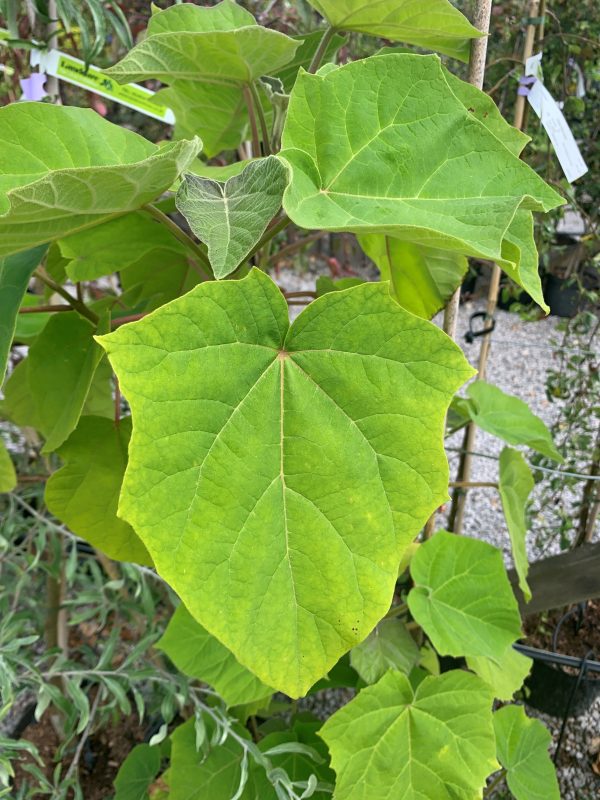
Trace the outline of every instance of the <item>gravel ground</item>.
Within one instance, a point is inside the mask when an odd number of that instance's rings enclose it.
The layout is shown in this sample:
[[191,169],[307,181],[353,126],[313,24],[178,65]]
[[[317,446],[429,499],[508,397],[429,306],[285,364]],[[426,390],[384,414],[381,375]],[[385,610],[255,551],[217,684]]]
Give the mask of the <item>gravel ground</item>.
[[[557,403],[549,403],[545,395],[546,373],[552,362],[552,351],[549,344],[559,322],[558,318],[550,317],[534,322],[525,322],[516,314],[498,310],[488,365],[487,379],[503,390],[521,398],[550,426],[559,411]],[[600,696],[586,714],[569,719],[557,769],[562,800],[598,800],[600,793]],[[499,498],[495,490],[482,489],[469,491],[465,512],[464,533],[478,537],[500,548],[504,553],[507,565],[511,565],[510,543]],[[470,314],[485,309],[485,301],[480,298],[461,305],[457,329],[459,342],[472,365],[477,367],[481,338],[468,345],[464,340]],[[351,698],[346,690],[328,690],[303,701],[303,706],[324,718]],[[317,272],[299,273],[281,269],[277,277],[278,283],[288,291],[310,290],[314,288]],[[498,464],[494,458],[474,457],[472,473],[479,482],[497,481]],[[475,452],[498,457],[503,445],[497,438],[478,430]],[[528,715],[540,718],[551,732],[556,743],[563,721],[528,708]],[[541,554],[530,534],[527,547],[530,560],[536,560]],[[448,440],[448,446],[459,448],[462,442],[462,431]],[[451,475],[455,473],[458,457],[450,454]],[[560,545],[556,543],[544,550],[546,555],[558,551]],[[505,787],[500,787],[493,797],[508,797]],[[438,521],[442,527],[446,516],[443,512]],[[292,307],[292,316],[300,312],[301,308]],[[441,314],[433,321],[441,325]]]

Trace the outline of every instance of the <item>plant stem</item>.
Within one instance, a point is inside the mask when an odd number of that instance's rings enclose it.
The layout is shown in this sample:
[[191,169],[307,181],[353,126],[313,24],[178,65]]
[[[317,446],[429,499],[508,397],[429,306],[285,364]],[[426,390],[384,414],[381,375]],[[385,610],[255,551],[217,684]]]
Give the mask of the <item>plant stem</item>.
[[120,425],[121,411],[121,395],[119,381],[118,377],[115,373],[114,377],[115,381],[114,406],[114,421],[116,426]]
[[462,481],[453,481],[449,482],[449,486],[455,488],[462,488],[466,489],[473,488],[498,488],[498,483],[494,482],[480,482]]
[[59,284],[45,274],[42,270],[38,268],[34,271],[33,275],[62,297],[68,302],[72,309],[76,311],[95,325],[99,322],[99,317],[82,302],[74,297]]
[[250,88],[254,105],[258,118],[260,124],[263,144],[263,153],[266,157],[272,153],[270,137],[263,108],[257,88],[255,83],[251,83]]
[[287,227],[292,221],[285,215],[269,227],[265,232],[258,243],[251,250],[244,260],[247,261],[261,249],[279,233]]
[[212,277],[212,268],[207,256],[199,245],[189,236],[172,220],[158,208],[151,204],[143,205],[143,209],[148,212],[151,216],[167,228],[196,258],[208,271],[207,278]]
[[328,26],[324,32],[317,51],[316,51],[308,69],[308,73],[315,73],[320,67],[328,46],[336,31],[332,26]]
[[253,95],[249,86],[245,85],[243,88],[243,94],[247,108],[252,132],[252,155],[257,158],[261,156],[260,141],[258,131],[256,116],[256,111],[254,105]]
[[72,309],[71,305],[57,304],[50,304],[46,305],[20,308],[18,313],[21,314],[39,313],[58,312],[71,311]]
[[405,603],[404,603],[391,607],[384,617],[384,619],[400,616],[408,612],[408,605]]
[[132,314],[134,315],[121,316],[116,318],[111,321],[111,328],[115,329],[120,326],[127,323],[137,321],[142,318],[146,316],[148,312],[141,312],[143,313]]
[[317,296],[316,292],[311,290],[304,291],[282,291],[286,299],[291,298],[308,297],[312,298],[316,298]]
[[276,263],[284,257],[296,251],[309,246],[324,236],[327,232],[322,231],[302,238],[285,246],[269,257],[269,263]]
[[505,777],[507,770],[501,769],[495,777],[485,789],[484,789],[482,797],[485,798],[490,796],[494,790]]

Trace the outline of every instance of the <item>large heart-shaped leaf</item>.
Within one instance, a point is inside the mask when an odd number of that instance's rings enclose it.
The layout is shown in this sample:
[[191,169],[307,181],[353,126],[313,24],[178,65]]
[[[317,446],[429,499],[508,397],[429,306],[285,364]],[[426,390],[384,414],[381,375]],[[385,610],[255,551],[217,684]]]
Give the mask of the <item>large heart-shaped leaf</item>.
[[127,450],[131,432],[131,418],[123,418],[117,426],[113,420],[102,417],[86,416],[81,418],[76,429],[57,452],[65,463],[60,469],[53,473],[46,484],[45,499],[48,509],[74,532],[114,559],[152,565],[148,552],[131,527],[116,516],[117,504],[127,460]]
[[27,249],[59,238],[139,208],[163,194],[201,149],[199,140],[168,143],[160,148],[132,132],[108,122],[92,110],[28,102],[12,104],[0,109],[0,256]]
[[292,166],[292,180],[284,196],[284,208],[295,223],[304,228],[386,234],[418,244],[493,260],[507,269],[527,289],[534,279],[539,286],[539,277],[531,275],[530,249],[516,211],[549,210],[564,201],[467,109],[450,88],[437,57],[393,54],[351,63],[322,75],[300,74],[293,89],[283,137],[282,157]]
[[405,309],[426,319],[431,319],[445,304],[454,291],[461,283],[468,268],[468,262],[466,257],[454,252],[435,249],[381,234],[367,234],[358,237],[359,244],[380,270],[382,280],[389,280],[393,296]]
[[469,385],[467,392],[472,402],[464,406],[477,426],[512,445],[525,445],[554,460],[562,462],[563,458],[556,448],[551,433],[543,421],[531,411],[526,403],[517,397],[509,395],[494,385],[478,380]]
[[444,413],[455,388],[473,373],[458,347],[434,326],[405,312],[392,300],[384,284],[367,284],[317,299],[289,326],[287,307],[281,291],[269,277],[255,269],[242,281],[207,282],[138,322],[101,337],[133,412],[134,431],[119,510],[146,544],[160,573],[174,587],[193,616],[264,682],[293,696],[303,695],[350,648],[365,638],[389,607],[400,557],[429,515],[447,496],[447,465],[442,446]]
[[510,447],[504,447],[501,453],[499,463],[499,489],[504,513],[510,537],[514,564],[519,580],[519,586],[527,602],[531,599],[531,592],[527,580],[529,566],[526,547],[527,524],[525,511],[527,501],[535,483],[531,470],[520,452]]
[[527,717],[522,706],[512,705],[499,709],[494,715],[494,727],[497,744],[497,758],[506,771],[507,784],[513,796],[518,800],[559,800],[560,794],[555,769],[548,752],[553,739],[541,721]]
[[469,40],[483,35],[447,0],[371,0],[308,0],[335,30],[354,31],[395,41],[401,41],[437,51],[467,61],[469,54]]
[[487,775],[497,767],[491,706],[492,690],[477,677],[463,671],[450,671],[439,677],[428,677],[414,690],[405,674],[390,671],[375,685],[362,690],[357,697],[337,712],[325,723],[320,734],[328,745],[336,775],[336,800],[374,800],[378,798],[399,798],[410,800],[468,800],[480,796]]
[[229,706],[251,703],[261,699],[266,699],[274,691],[239,663],[233,654],[194,619],[184,606],[180,605],[173,615],[162,638],[157,642],[156,647],[164,652],[183,673],[213,686]]
[[43,246],[28,251],[3,258],[0,258],[0,385],[2,384],[6,370],[8,356],[16,327],[18,312],[32,275],[46,253],[47,248]]
[[58,245],[63,256],[69,262],[66,266],[66,275],[73,281],[89,281],[111,273],[121,271],[145,258],[155,250],[172,251],[172,260],[184,259],[189,255],[183,244],[177,240],[167,228],[156,221],[148,213],[140,211],[117,218],[89,230],[83,231],[59,240]]
[[520,615],[504,566],[501,552],[487,543],[441,531],[416,550],[409,568],[415,585],[408,595],[408,605],[413,616],[425,632],[440,655],[465,656],[483,656],[500,659],[508,647],[521,636]]
[[397,619],[384,619],[365,640],[354,648],[350,654],[350,663],[363,680],[367,683],[375,683],[390,669],[395,669],[408,674],[416,664],[419,658],[419,648],[403,622]]
[[224,183],[191,175],[186,176],[178,191],[176,201],[178,210],[185,216],[193,233],[207,245],[209,259],[216,279],[226,277],[240,265],[259,241],[271,221],[281,206],[281,201],[288,178],[286,168],[278,158],[271,156],[249,163],[241,174],[231,177]]

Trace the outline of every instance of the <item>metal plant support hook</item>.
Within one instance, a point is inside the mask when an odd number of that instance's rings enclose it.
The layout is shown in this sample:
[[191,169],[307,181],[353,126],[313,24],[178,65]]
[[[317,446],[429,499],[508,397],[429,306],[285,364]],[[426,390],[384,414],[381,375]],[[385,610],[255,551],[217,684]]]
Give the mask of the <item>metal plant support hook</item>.
[[[492,333],[495,329],[496,321],[494,317],[490,317],[486,311],[481,311],[471,314],[469,320],[469,329],[465,335],[465,341],[471,345],[476,337],[485,336]],[[483,319],[484,321],[484,327],[480,329],[473,329],[473,322],[477,319]],[[486,326],[485,322],[489,322],[490,324]]]

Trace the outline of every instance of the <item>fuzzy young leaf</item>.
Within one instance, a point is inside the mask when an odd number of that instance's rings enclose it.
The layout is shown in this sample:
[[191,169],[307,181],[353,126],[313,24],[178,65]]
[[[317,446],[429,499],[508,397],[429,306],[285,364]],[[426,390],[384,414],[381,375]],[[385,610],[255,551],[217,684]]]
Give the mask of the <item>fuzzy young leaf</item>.
[[0,259],[0,386],[2,383],[5,375],[8,356],[15,332],[19,309],[28,286],[30,278],[44,256],[47,248],[43,246],[21,253],[6,257]]
[[363,690],[325,723],[320,734],[328,745],[337,779],[335,796],[337,800],[371,800],[381,797],[427,800],[468,800],[479,796],[487,775],[497,767],[491,709],[492,697],[490,688],[477,677],[461,671],[448,672],[439,677],[426,677],[415,691],[404,673],[389,671],[378,683]]
[[258,700],[267,699],[273,690],[240,664],[232,653],[194,619],[184,606],[180,605],[173,615],[162,638],[156,644],[184,674],[207,683],[215,688],[229,706],[252,703]]
[[[159,148],[135,133],[108,122],[93,110],[26,102],[12,104],[0,109],[0,240],[0,256],[27,249],[62,237],[138,208],[160,196],[169,187],[200,150],[200,140],[170,142]],[[27,149],[20,143],[27,141]]]
[[[322,75],[300,74],[293,89],[283,137],[282,157],[292,166],[292,180],[284,196],[284,208],[294,222],[304,228],[386,234],[422,245],[489,259],[510,270],[524,288],[535,293],[540,282],[530,288],[530,248],[520,229],[514,230],[516,211],[548,210],[562,204],[562,198],[521,161],[463,105],[450,88],[437,57],[393,54],[354,62]],[[520,273],[522,243],[526,273]]]
[[186,176],[178,191],[176,201],[178,209],[187,220],[193,233],[207,245],[209,258],[216,279],[225,278],[241,265],[252,249],[260,240],[268,225],[280,208],[284,190],[287,184],[287,170],[278,158],[272,156],[267,158],[253,161],[238,175],[231,177],[224,183],[191,175]]
[[17,480],[14,466],[9,453],[2,439],[0,439],[0,493],[4,493],[12,491],[16,486]]
[[503,707],[494,714],[494,724],[497,746],[497,756],[500,763],[506,770],[508,787],[516,800],[559,800],[560,794],[555,770],[548,752],[552,739],[550,733],[539,720],[528,718],[522,706],[511,705]]
[[527,524],[525,511],[527,501],[535,483],[531,470],[520,452],[509,447],[504,447],[501,453],[499,463],[499,489],[504,513],[510,537],[514,564],[519,580],[519,586],[527,602],[531,599],[531,592],[527,580],[529,566],[526,547]]
[[57,452],[65,464],[50,477],[46,485],[45,500],[49,510],[75,533],[114,559],[152,565],[152,561],[146,549],[131,527],[116,516],[117,504],[127,460],[127,450],[131,432],[131,418],[123,418],[117,426],[113,420],[101,417],[88,416],[81,418],[76,429]]
[[146,744],[138,744],[131,751],[121,765],[114,782],[116,792],[113,800],[148,800],[149,796],[148,791],[150,786],[158,774],[161,766],[161,755],[160,748]]
[[473,403],[467,407],[475,424],[482,429],[513,445],[525,445],[558,462],[562,462],[563,458],[554,445],[551,433],[543,421],[531,411],[526,403],[518,398],[507,394],[497,387],[483,381],[479,380],[468,385],[467,392]]
[[511,700],[516,692],[522,688],[523,684],[531,669],[532,660],[518,652],[510,645],[500,659],[494,659],[483,657],[467,657],[467,666],[480,676],[493,689],[495,697],[501,700]]
[[401,555],[429,515],[447,496],[447,464],[442,447],[443,418],[453,390],[473,373],[457,346],[434,326],[405,312],[392,300],[384,284],[366,284],[317,299],[289,326],[287,304],[275,282],[256,269],[242,281],[205,282],[181,299],[101,339],[133,412],[134,430],[119,510],[146,544],[161,575],[173,586],[192,615],[266,684],[299,697],[349,649],[366,637],[389,607]]
[[389,280],[392,294],[400,305],[407,310],[425,319],[430,319],[444,306],[451,295],[460,284],[468,268],[467,258],[457,253],[440,250],[380,234],[358,235],[359,244],[380,270],[382,280]]
[[342,31],[354,31],[395,41],[401,41],[441,52],[464,61],[468,60],[470,40],[483,35],[447,0],[381,0],[375,3],[369,0],[309,0],[310,4],[336,29]]
[[419,659],[419,648],[403,622],[397,619],[384,619],[365,640],[350,651],[350,664],[365,682],[370,684],[376,682],[390,669],[395,669],[408,674],[416,664]]
[[484,542],[441,531],[422,544],[414,555],[409,569],[415,585],[408,595],[408,605],[413,616],[441,655],[462,656],[486,656],[497,660],[501,659],[506,649],[521,636],[520,618],[518,607],[509,582],[500,551]]

